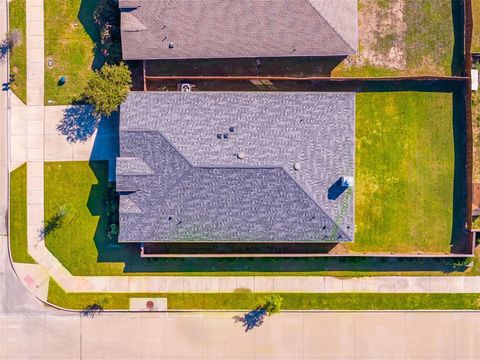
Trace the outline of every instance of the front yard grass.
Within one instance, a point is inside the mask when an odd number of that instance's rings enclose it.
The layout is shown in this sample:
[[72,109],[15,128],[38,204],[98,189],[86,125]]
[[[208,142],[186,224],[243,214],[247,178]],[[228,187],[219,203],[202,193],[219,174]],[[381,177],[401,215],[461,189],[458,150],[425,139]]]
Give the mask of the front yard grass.
[[[416,294],[410,293],[400,294],[384,293],[380,294],[370,293],[279,293],[283,299],[282,310],[459,310],[463,309],[476,310],[480,309],[480,294]],[[129,309],[129,302],[131,297],[139,297],[150,298],[159,297],[168,298],[168,310],[251,310],[263,303],[270,294],[266,293],[130,293],[66,293],[54,280],[50,279],[48,297],[50,303],[69,309],[81,310],[90,305],[101,303],[106,310]]]
[[[69,104],[81,98],[89,78],[93,73],[93,67],[98,66],[99,59],[95,54],[95,42],[99,36],[97,28],[93,21],[93,12],[98,0],[45,0],[44,6],[45,14],[45,54],[46,58],[45,73],[45,103],[54,105]],[[64,85],[59,86],[58,81],[61,76],[65,76],[67,80]],[[52,66],[48,66],[48,59],[52,60]]]
[[26,104],[27,100],[26,89],[26,13],[26,0],[12,0],[8,3],[9,9],[9,30],[19,30],[22,36],[21,41],[12,51],[10,57],[10,73],[15,75],[15,80],[11,85],[12,90],[22,102]]
[[34,259],[28,254],[27,231],[27,164],[25,163],[11,172],[10,177],[10,248],[12,257],[14,262],[25,263],[35,263]]
[[[347,247],[354,252],[381,252],[414,253],[419,252],[434,253],[449,252],[452,238],[453,220],[455,153],[454,144],[452,94],[443,93],[392,92],[388,93],[359,93],[356,98],[356,156],[355,242]],[[463,199],[455,199],[460,205]]]
[[455,38],[454,25],[454,15],[457,27],[462,26],[459,22],[462,2],[449,0],[393,0],[389,1],[381,0],[359,0],[359,47],[358,54],[348,58],[334,70],[333,76],[360,77],[422,75],[450,75],[455,50],[460,57],[463,53],[460,49],[454,49]]

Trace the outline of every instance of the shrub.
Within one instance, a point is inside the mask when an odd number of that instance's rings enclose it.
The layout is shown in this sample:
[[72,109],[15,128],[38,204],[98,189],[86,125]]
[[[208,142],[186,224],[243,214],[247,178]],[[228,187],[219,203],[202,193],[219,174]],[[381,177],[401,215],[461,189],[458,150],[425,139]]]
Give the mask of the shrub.
[[283,301],[283,299],[280,295],[273,294],[268,297],[265,301],[264,305],[262,307],[268,314],[269,316],[275,313],[276,313],[280,312]]
[[86,101],[94,107],[95,112],[99,115],[109,116],[112,112],[116,110],[121,103],[125,100],[128,95],[131,83],[131,74],[129,68],[123,62],[118,65],[105,65],[100,70],[95,72],[95,74],[88,83],[84,95]]
[[120,20],[120,14],[117,0],[100,0],[93,14],[94,21],[97,25],[99,27],[100,41],[97,45],[99,52],[104,56],[106,64],[118,64],[121,60]]

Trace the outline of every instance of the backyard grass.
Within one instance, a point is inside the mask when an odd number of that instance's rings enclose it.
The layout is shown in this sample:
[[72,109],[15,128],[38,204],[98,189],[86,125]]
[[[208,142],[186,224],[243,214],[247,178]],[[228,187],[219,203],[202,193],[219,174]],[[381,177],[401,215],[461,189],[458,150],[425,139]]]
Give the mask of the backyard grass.
[[473,20],[473,31],[472,42],[471,51],[474,52],[480,52],[480,0],[472,0]]
[[[428,252],[449,252],[452,238],[453,218],[455,153],[454,147],[452,95],[444,93],[393,92],[389,93],[359,93],[356,98],[356,156],[355,243],[347,247],[353,252],[394,252],[405,253]],[[462,199],[455,199],[461,205]]]
[[13,171],[10,175],[10,248],[12,257],[14,262],[25,263],[35,263],[34,259],[28,254],[27,233],[27,165],[25,163]]
[[13,50],[10,57],[10,73],[15,74],[15,80],[11,85],[12,90],[22,102],[26,104],[27,100],[26,91],[26,0],[12,0],[8,3],[9,9],[9,30],[19,30],[22,36],[21,41]]
[[394,0],[390,1],[380,0],[359,0],[359,49],[358,54],[348,58],[332,72],[334,76],[346,76],[351,77],[374,76],[441,75],[451,75],[454,50],[459,58],[464,52],[459,48],[454,48],[455,40],[454,21],[459,34],[462,24],[460,23],[462,2],[449,0]]
[[[427,310],[458,310],[463,309],[476,310],[480,309],[480,294],[397,294],[385,293],[381,294],[369,293],[282,293],[278,294],[283,298],[282,310]],[[129,294],[125,293],[66,293],[54,280],[50,279],[48,297],[50,303],[69,309],[81,310],[92,304],[102,304],[104,309],[128,309],[130,297],[145,297],[149,298],[158,297],[168,298],[168,310],[251,310],[262,304],[270,294],[264,293],[136,293]]]
[[[45,0],[44,4],[45,16],[45,54],[46,58],[45,75],[45,103],[54,105],[69,104],[80,99],[90,76],[94,73],[92,69],[101,61],[95,55],[95,42],[98,37],[98,31],[93,21],[93,12],[98,0]],[[61,86],[57,84],[61,76],[66,76],[66,83]],[[50,58],[53,66],[47,66]]]

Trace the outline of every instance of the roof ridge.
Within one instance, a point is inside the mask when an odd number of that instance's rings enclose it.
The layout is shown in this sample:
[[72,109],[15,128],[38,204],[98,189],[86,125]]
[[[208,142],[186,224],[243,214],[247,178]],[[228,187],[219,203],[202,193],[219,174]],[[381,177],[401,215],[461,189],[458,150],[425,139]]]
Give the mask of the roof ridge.
[[337,30],[316,8],[312,3],[312,0],[305,0],[316,13],[326,22],[329,26],[338,36],[350,50],[354,53],[356,53],[356,50],[352,48],[352,47],[349,42],[345,40],[345,39]]

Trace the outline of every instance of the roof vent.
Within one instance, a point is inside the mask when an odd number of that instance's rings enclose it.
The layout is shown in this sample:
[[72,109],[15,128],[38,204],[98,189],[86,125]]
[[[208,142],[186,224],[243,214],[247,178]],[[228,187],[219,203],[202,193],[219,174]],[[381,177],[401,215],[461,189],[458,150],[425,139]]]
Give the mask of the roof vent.
[[296,162],[293,167],[295,171],[297,171],[301,169],[301,165],[300,162]]
[[228,133],[224,133],[223,136],[224,139],[228,139],[229,135]]
[[233,126],[229,128],[229,131],[233,133],[235,130],[235,129]]
[[173,42],[169,42],[168,47],[169,49],[173,49],[174,47],[174,43]]
[[354,181],[353,177],[349,176],[342,176],[341,179],[341,183],[342,187],[348,188],[349,187],[353,187],[354,183]]
[[246,154],[244,152],[240,152],[237,154],[237,158],[241,160],[245,158]]

